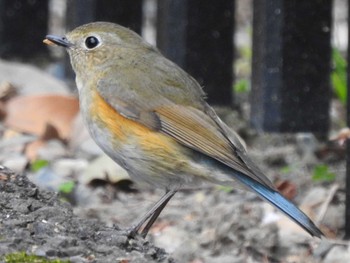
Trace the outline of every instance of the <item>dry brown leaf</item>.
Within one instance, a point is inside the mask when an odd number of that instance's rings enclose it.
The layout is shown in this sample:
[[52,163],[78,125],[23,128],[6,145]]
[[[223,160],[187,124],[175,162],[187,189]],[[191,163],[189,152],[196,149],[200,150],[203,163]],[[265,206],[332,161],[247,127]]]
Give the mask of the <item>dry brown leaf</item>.
[[42,135],[41,134],[41,139],[45,141],[52,139],[59,139],[59,133],[55,126],[54,126],[49,123],[47,123],[44,131]]
[[346,127],[346,128],[341,129],[338,134],[330,139],[331,141],[335,141],[338,142],[339,145],[344,146],[347,139],[350,139],[350,128]]
[[22,96],[14,98],[6,103],[6,109],[7,115],[5,119],[5,125],[22,132],[34,134],[39,136],[43,136],[49,124],[52,126],[58,131],[60,138],[67,139],[70,133],[72,123],[79,109],[79,104],[77,99],[71,96],[57,95],[38,95],[34,96]]
[[275,184],[277,189],[278,189],[283,196],[290,200],[291,200],[295,197],[297,193],[296,186],[295,184],[287,180],[282,180],[284,181],[280,181]]

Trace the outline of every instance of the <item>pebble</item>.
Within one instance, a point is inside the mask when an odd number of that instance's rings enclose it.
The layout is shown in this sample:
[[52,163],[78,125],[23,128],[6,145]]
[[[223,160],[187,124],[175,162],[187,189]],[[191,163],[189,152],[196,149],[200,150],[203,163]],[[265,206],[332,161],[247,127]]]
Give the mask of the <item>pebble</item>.
[[66,180],[61,176],[54,171],[53,171],[51,167],[47,166],[42,168],[38,171],[29,176],[30,180],[37,185],[42,188],[45,189],[52,191],[58,192],[59,188],[59,186],[63,184]]
[[322,224],[323,224],[330,228],[334,230],[343,228],[345,224],[345,204],[339,203],[341,204],[332,204],[328,206],[326,213],[323,219],[322,220]]
[[87,168],[89,164],[87,160],[85,159],[61,158],[63,159],[59,159],[51,164],[51,167],[54,173],[59,174],[61,177],[70,179],[73,178],[80,178],[82,174],[83,171]]
[[98,179],[112,183],[112,184],[117,183],[122,180],[130,180],[128,173],[120,166],[109,157],[107,155],[103,154],[92,161],[87,165],[80,178],[80,183],[85,184],[89,184],[93,179]]
[[329,252],[326,256],[323,262],[326,263],[349,263],[350,261],[350,251],[348,246],[334,246]]
[[44,159],[48,161],[54,161],[67,155],[67,150],[65,146],[62,141],[55,139],[47,141],[47,142],[44,146],[39,149],[37,155],[37,159]]
[[17,173],[22,173],[27,165],[28,163],[28,159],[23,155],[18,154],[18,155],[13,156],[9,156],[4,160],[3,160],[1,164]]

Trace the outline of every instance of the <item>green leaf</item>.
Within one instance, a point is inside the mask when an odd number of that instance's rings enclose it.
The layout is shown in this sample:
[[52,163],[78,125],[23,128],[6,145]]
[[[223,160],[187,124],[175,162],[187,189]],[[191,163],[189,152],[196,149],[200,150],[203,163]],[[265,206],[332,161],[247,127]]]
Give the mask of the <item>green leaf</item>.
[[218,188],[217,189],[225,192],[228,193],[232,192],[233,188],[232,186],[226,186],[220,185],[216,187]]
[[333,49],[332,53],[333,67],[334,67],[331,75],[331,79],[334,92],[337,97],[344,105],[346,104],[347,96],[347,63],[338,49]]
[[32,172],[36,172],[45,167],[49,165],[49,161],[41,159],[40,159],[38,160],[37,160],[31,163],[31,164],[30,168]]
[[313,172],[312,180],[313,179],[315,181],[319,181],[330,182],[335,180],[335,174],[329,171],[329,169],[327,165],[325,165],[321,164],[323,165],[318,165],[314,167]]
[[287,165],[287,166],[282,167],[280,170],[281,173],[286,174],[290,173],[293,169],[292,168],[292,167]]
[[72,181],[67,181],[69,182],[62,183],[59,187],[59,192],[66,194],[69,194],[73,192],[71,191],[73,191],[75,187],[75,183]]
[[46,258],[34,255],[29,255],[25,253],[27,252],[17,252],[9,254],[3,256],[3,258],[0,258],[0,260],[4,260],[4,262],[9,263],[17,263],[21,262],[30,263],[67,263],[71,262],[67,260],[53,259],[46,259]]
[[239,51],[240,55],[245,59],[247,60],[251,60],[252,56],[252,48],[247,46],[244,46],[240,48]]
[[235,92],[240,93],[244,93],[249,91],[250,89],[248,80],[244,79],[240,79],[242,80],[237,81],[234,86],[234,88]]

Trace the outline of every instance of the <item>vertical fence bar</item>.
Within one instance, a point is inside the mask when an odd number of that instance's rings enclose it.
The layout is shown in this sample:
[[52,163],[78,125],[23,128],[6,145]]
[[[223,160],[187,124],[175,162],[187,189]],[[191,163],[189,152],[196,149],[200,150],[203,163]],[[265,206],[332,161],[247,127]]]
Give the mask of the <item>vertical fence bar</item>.
[[[350,139],[347,139],[346,144],[346,175],[345,190],[346,194],[345,209],[345,239],[350,239]],[[350,109],[349,104],[350,102],[348,98],[347,101],[347,126],[350,127]],[[348,80],[349,78],[349,70],[348,68]]]
[[142,15],[142,0],[97,0],[95,4],[95,21],[107,21],[117,23],[121,25],[129,28],[135,31],[140,34],[141,33]]
[[41,41],[43,37],[47,32],[48,24],[48,1],[11,0],[0,0],[0,57],[8,59],[10,58],[23,59],[36,59],[41,55],[47,56],[48,50],[46,45],[41,45]]
[[158,0],[157,43],[158,46],[166,56],[180,65],[204,86],[204,90],[208,93],[208,100],[212,103],[224,105],[232,105],[233,97],[232,84],[233,86],[233,60],[234,4],[234,0],[220,0],[216,1],[206,0]]
[[326,135],[329,126],[330,84],[330,67],[331,47],[330,43],[331,17],[332,0],[303,1],[295,0],[260,0],[254,2],[253,35],[253,42],[252,103],[251,117],[253,126],[260,130],[279,132],[316,132]]
[[[345,209],[345,239],[350,239],[350,139],[347,139],[346,144],[346,180],[345,185],[346,189],[345,190],[346,194]],[[350,20],[350,0],[348,2],[348,40],[347,61],[347,127],[350,127],[350,95],[349,89],[350,79],[350,69],[349,65],[350,61],[350,49],[349,45],[350,41],[350,26],[349,28]]]

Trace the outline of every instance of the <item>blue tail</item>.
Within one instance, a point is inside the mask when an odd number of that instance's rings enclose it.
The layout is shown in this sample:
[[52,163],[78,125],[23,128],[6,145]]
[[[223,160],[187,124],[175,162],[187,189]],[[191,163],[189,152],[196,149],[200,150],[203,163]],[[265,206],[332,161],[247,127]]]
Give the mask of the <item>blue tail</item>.
[[323,234],[315,225],[308,216],[307,216],[298,208],[292,203],[285,198],[278,192],[254,180],[247,176],[242,173],[235,171],[235,178],[245,185],[247,187],[257,193],[261,197],[269,202],[287,215],[299,225],[312,235],[321,238]]

